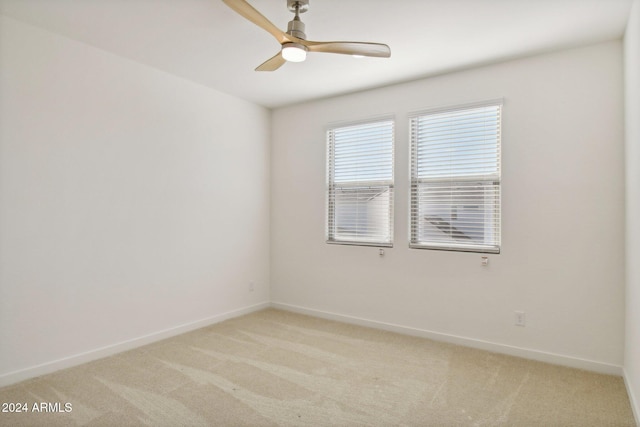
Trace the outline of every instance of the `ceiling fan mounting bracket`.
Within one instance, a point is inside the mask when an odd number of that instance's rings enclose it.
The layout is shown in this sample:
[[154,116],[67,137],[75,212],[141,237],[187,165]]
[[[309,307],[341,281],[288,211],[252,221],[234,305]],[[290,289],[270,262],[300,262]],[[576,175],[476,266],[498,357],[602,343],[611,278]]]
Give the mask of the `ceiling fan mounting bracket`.
[[309,7],[309,0],[287,0],[287,6],[289,10],[293,13],[297,12],[296,11],[296,6],[298,9],[298,13],[303,13],[307,11]]

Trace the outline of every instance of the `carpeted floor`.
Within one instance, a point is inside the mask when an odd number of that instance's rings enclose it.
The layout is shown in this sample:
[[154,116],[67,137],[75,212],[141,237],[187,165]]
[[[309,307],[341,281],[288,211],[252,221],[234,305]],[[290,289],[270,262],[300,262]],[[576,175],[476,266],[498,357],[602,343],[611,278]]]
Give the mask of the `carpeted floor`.
[[[28,413],[0,413],[0,426],[59,426],[80,425],[103,426],[261,426],[265,425],[348,426],[635,426],[622,378],[551,365],[442,343],[270,309],[218,324],[121,354],[0,389],[0,402],[27,403]],[[45,409],[56,412],[33,412],[33,406],[51,402]]]

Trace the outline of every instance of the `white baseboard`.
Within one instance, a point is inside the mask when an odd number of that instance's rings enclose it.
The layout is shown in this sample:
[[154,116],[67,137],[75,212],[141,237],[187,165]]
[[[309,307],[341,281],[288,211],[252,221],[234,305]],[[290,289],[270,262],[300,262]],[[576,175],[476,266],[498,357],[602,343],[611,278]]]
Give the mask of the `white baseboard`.
[[611,375],[622,376],[624,370],[621,366],[563,355],[480,340],[416,328],[382,322],[329,312],[283,303],[272,302],[271,307],[284,310],[337,321],[415,336],[484,350],[559,365]]
[[623,369],[623,376],[625,385],[634,417],[635,417],[636,425],[640,427],[640,408],[638,405],[638,401],[633,389],[629,381],[626,370]]
[[312,316],[409,335],[421,337],[484,350],[565,366],[613,375],[623,376],[627,389],[636,420],[640,420],[640,411],[636,405],[637,401],[621,366],[562,355],[490,342],[448,334],[334,313],[283,303],[271,302],[263,302],[258,304],[223,313],[204,319],[164,330],[115,344],[92,350],[43,364],[0,375],[0,387],[6,386],[25,380],[106,357],[177,335],[270,307]]
[[258,304],[227,312],[216,315],[197,321],[181,325],[118,343],[60,359],[20,370],[0,375],[0,387],[6,386],[12,384],[25,380],[75,366],[135,348],[194,330],[270,307],[269,302],[264,302]]

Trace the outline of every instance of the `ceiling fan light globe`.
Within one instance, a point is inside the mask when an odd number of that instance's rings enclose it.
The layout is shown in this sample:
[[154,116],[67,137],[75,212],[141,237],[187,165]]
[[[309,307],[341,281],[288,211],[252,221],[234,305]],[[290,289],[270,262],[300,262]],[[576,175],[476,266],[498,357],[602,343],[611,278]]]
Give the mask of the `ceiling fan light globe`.
[[295,43],[288,43],[283,46],[282,51],[282,55],[285,60],[292,62],[302,62],[306,59],[307,49],[302,45]]

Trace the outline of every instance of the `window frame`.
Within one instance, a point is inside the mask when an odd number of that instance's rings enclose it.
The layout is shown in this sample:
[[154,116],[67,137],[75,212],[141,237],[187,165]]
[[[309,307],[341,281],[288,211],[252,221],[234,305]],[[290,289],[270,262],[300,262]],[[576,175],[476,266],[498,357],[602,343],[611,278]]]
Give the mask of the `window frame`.
[[[395,140],[396,124],[394,115],[385,115],[362,120],[333,123],[326,126],[326,155],[325,159],[326,175],[325,240],[327,244],[382,247],[393,247],[394,241],[394,214],[395,184]],[[331,136],[336,130],[378,123],[382,124],[389,121],[391,134],[390,146],[391,148],[389,165],[391,170],[390,179],[370,180],[363,181],[359,180],[336,182],[334,178],[335,166],[335,137]],[[364,187],[385,187],[389,193],[389,199],[387,211],[388,215],[388,241],[382,241],[357,237],[349,239],[339,238],[336,221],[336,189],[352,189]]]
[[[504,100],[500,98],[479,102],[436,108],[414,112],[409,115],[409,208],[409,247],[413,249],[422,249],[499,254],[502,246],[502,160],[502,125]],[[459,175],[451,174],[439,177],[418,177],[417,158],[425,155],[418,153],[419,149],[415,131],[416,121],[423,117],[451,112],[478,109],[484,107],[498,107],[497,117],[496,160],[496,172],[492,174],[475,174]],[[493,199],[492,212],[495,217],[491,221],[483,220],[483,233],[488,229],[493,233],[493,237],[488,244],[485,240],[480,244],[473,244],[455,243],[453,238],[448,242],[439,242],[432,240],[420,241],[419,232],[419,205],[420,199],[418,195],[419,187],[430,184],[442,183],[443,187],[448,184],[450,188],[457,187],[455,191],[461,192],[465,186],[480,188],[485,189],[493,189],[493,193],[483,192],[483,205],[487,206],[487,198]],[[452,223],[448,223],[448,232],[453,233],[455,228]],[[452,211],[459,203],[449,205]]]

